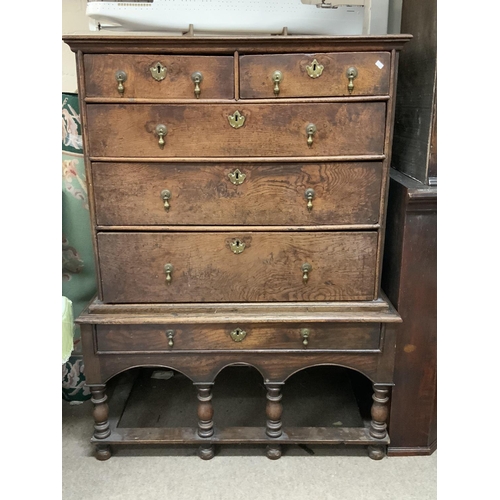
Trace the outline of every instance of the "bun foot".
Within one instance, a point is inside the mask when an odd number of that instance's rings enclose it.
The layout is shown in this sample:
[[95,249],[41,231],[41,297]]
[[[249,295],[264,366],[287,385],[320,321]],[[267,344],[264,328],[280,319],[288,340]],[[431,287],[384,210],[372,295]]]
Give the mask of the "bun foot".
[[95,458],[100,461],[104,461],[109,459],[111,456],[111,447],[108,445],[97,445],[96,447]]
[[379,460],[383,459],[386,455],[385,448],[385,446],[377,445],[373,446],[372,445],[368,446],[368,453],[369,457],[373,460]]
[[215,455],[215,447],[212,445],[201,445],[198,450],[198,455],[201,459],[205,460],[209,460],[213,458]]
[[266,454],[269,459],[274,460],[281,458],[282,454],[280,445],[268,445],[266,448]]

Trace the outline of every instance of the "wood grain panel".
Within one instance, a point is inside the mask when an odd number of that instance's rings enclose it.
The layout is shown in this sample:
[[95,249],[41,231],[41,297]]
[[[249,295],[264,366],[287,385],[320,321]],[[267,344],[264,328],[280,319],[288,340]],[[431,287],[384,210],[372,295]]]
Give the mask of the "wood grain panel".
[[[98,351],[163,351],[215,349],[220,350],[278,349],[328,349],[343,350],[378,349],[380,341],[380,324],[354,324],[346,325],[324,324],[292,324],[273,326],[240,323],[236,324],[206,325],[132,325],[121,325],[117,326],[103,325],[96,326]],[[240,342],[233,341],[229,333],[236,328],[246,331],[246,337]],[[308,347],[303,346],[301,334],[303,328],[309,328]],[[174,330],[174,347],[168,347],[167,330]]]
[[[384,153],[385,102],[353,103],[281,104],[251,104],[238,102],[234,104],[165,105],[125,104],[87,104],[89,130],[90,156],[97,157],[203,157],[286,156],[371,155]],[[227,118],[237,110],[246,117],[244,125],[237,129],[231,127]],[[163,149],[159,145],[155,130],[158,124],[166,125],[168,132]],[[312,147],[307,146],[306,126],[313,122],[317,128]]]
[[[381,185],[382,162],[366,162],[361,163],[287,164],[193,164],[93,163],[92,166],[98,225],[107,226],[162,225],[281,225],[285,226],[300,225],[373,224],[378,222]],[[237,186],[231,182],[228,174],[237,168],[245,177],[244,182]],[[170,208],[166,211],[160,193],[165,189],[171,190]],[[308,211],[305,191],[309,188],[314,189],[313,208]]]
[[[101,54],[85,54],[84,59],[85,69],[86,97],[106,97],[113,98],[120,97],[115,76],[116,71],[121,70],[126,72],[127,78],[124,84],[123,98],[155,98],[194,99],[194,84],[191,78],[192,73],[199,71],[203,74],[203,80],[200,86],[201,92],[200,97],[204,99],[215,99],[219,98],[233,99],[234,92],[233,57],[221,56],[212,57],[207,56],[125,55]],[[150,69],[159,62],[166,68],[166,75],[164,80],[158,81],[153,78]]]
[[[297,97],[306,97],[380,95],[386,95],[389,91],[390,61],[390,52],[351,52],[347,53],[278,54],[268,55],[246,55],[240,57],[240,98],[274,98],[274,85],[272,78],[274,71],[279,70],[283,75],[278,98]],[[317,78],[312,78],[308,75],[306,66],[311,65],[314,59],[324,67],[322,74]],[[354,90],[350,95],[347,86],[349,81],[346,75],[347,69],[354,66],[358,71],[358,75],[354,80]]]
[[[293,233],[289,232],[197,233],[99,233],[98,238],[104,302],[119,303],[172,302],[234,302],[352,300],[373,300],[377,236],[375,232],[335,232]],[[246,245],[243,253],[233,254],[229,245],[236,238]],[[313,266],[307,284],[303,283],[301,266],[307,262]],[[164,266],[170,262],[174,267],[171,285],[166,284]]]

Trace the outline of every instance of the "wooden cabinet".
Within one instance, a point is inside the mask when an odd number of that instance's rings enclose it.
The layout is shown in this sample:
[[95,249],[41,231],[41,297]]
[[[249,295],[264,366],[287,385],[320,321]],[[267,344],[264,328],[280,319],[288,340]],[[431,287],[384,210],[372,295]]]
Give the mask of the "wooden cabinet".
[[[380,288],[398,52],[410,36],[362,37],[252,37],[76,36],[64,37],[77,56],[87,175],[99,287],[98,296],[80,316],[87,382],[93,394],[97,459],[110,458],[110,444],[199,443],[201,459],[213,458],[215,443],[265,443],[269,459],[281,457],[281,443],[347,444],[368,446],[370,458],[381,459],[389,442],[386,423],[393,374],[396,324],[402,320]],[[180,430],[124,428],[108,417],[106,382],[120,372],[139,366],[169,367],[189,377],[197,387],[199,427]],[[318,365],[341,365],[361,373],[374,384],[371,418],[364,427],[300,428],[288,430],[280,388],[293,373]],[[256,367],[267,390],[266,427],[218,429],[211,401],[211,388],[221,370],[236,363]]]

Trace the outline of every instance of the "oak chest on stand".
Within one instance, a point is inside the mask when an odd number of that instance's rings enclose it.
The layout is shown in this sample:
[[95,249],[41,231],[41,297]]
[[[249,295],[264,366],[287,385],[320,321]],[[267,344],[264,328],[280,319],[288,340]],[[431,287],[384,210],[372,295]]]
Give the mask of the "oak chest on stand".
[[[383,458],[389,439],[386,428],[390,389],[393,383],[395,325],[401,319],[381,291],[380,285],[398,54],[409,35],[357,37],[238,37],[74,36],[64,38],[76,54],[87,177],[98,280],[98,296],[77,320],[81,326],[86,378],[93,395],[97,459],[110,458],[110,444],[198,444],[200,458],[213,458],[214,444],[265,443],[269,459],[281,457],[281,443],[368,445],[371,458]],[[138,366],[168,367],[189,377],[198,389],[198,427],[188,428],[121,428],[108,414],[106,383],[117,374]],[[340,365],[362,373],[374,384],[371,423],[361,427],[286,427],[286,403],[280,391],[292,373],[317,365]],[[220,370],[235,363],[253,366],[261,373],[267,392],[266,427],[218,428],[212,405],[212,387]]]

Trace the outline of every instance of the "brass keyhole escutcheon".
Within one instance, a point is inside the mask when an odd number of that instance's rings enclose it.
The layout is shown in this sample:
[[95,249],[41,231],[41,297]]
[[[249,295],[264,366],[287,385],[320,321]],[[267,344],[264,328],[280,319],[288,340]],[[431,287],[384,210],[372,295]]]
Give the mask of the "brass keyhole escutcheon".
[[304,263],[301,268],[303,275],[302,277],[304,285],[305,283],[306,285],[309,279],[309,274],[312,270],[312,268],[311,264],[307,263]]
[[168,345],[171,349],[174,345],[174,338],[175,334],[174,330],[167,330],[166,333],[168,341]]
[[150,71],[153,78],[157,81],[161,81],[165,79],[167,70],[166,69],[160,62],[158,62],[150,68]]
[[166,211],[169,211],[170,205],[168,200],[170,200],[171,196],[171,192],[167,189],[161,191],[161,197],[164,202],[164,207]]
[[310,65],[306,65],[306,69],[308,74],[311,78],[315,79],[321,76],[324,69],[324,66],[320,64],[319,63],[315,58]]
[[311,123],[306,126],[307,141],[307,145],[310,147],[312,147],[313,143],[313,137],[317,130],[316,126],[313,124]]
[[115,77],[118,83],[117,90],[120,94],[122,96],[123,96],[125,89],[123,83],[127,80],[127,76],[126,72],[122,70],[118,70],[115,74]]
[[277,98],[280,92],[280,84],[283,80],[283,76],[282,72],[277,70],[273,73],[272,78],[273,83],[274,81],[274,94]]
[[164,266],[164,270],[166,275],[166,284],[169,285],[171,284],[172,280],[172,274],[174,269],[172,264],[169,263]]
[[194,92],[195,96],[197,99],[200,97],[201,91],[200,85],[203,80],[203,76],[201,72],[197,71],[198,72],[194,72],[191,76],[191,78],[195,86],[194,88]]
[[349,67],[347,70],[346,75],[348,79],[348,91],[351,95],[354,89],[354,84],[353,80],[358,76],[358,72],[356,68],[354,67]]
[[243,126],[245,122],[246,117],[241,114],[237,109],[233,114],[228,116],[228,120],[231,127],[237,129]]
[[244,242],[238,239],[234,239],[230,244],[230,247],[233,253],[237,254],[241,254],[244,250],[246,246]]
[[243,341],[246,336],[247,335],[245,331],[239,328],[237,328],[229,333],[233,341],[238,342],[239,342]]
[[308,346],[309,340],[310,331],[308,328],[304,328],[300,330],[300,332],[302,340],[302,344],[306,347]]
[[167,134],[167,128],[164,124],[160,124],[156,126],[155,132],[159,139],[158,140],[158,144],[161,150],[164,148],[165,142],[164,138]]
[[234,171],[229,173],[228,176],[231,182],[235,185],[240,185],[245,181],[246,175],[247,174],[242,173],[239,169],[235,169]]
[[305,198],[307,201],[307,208],[309,212],[311,212],[313,207],[312,201],[315,195],[315,193],[314,189],[310,188],[306,189],[304,194]]

